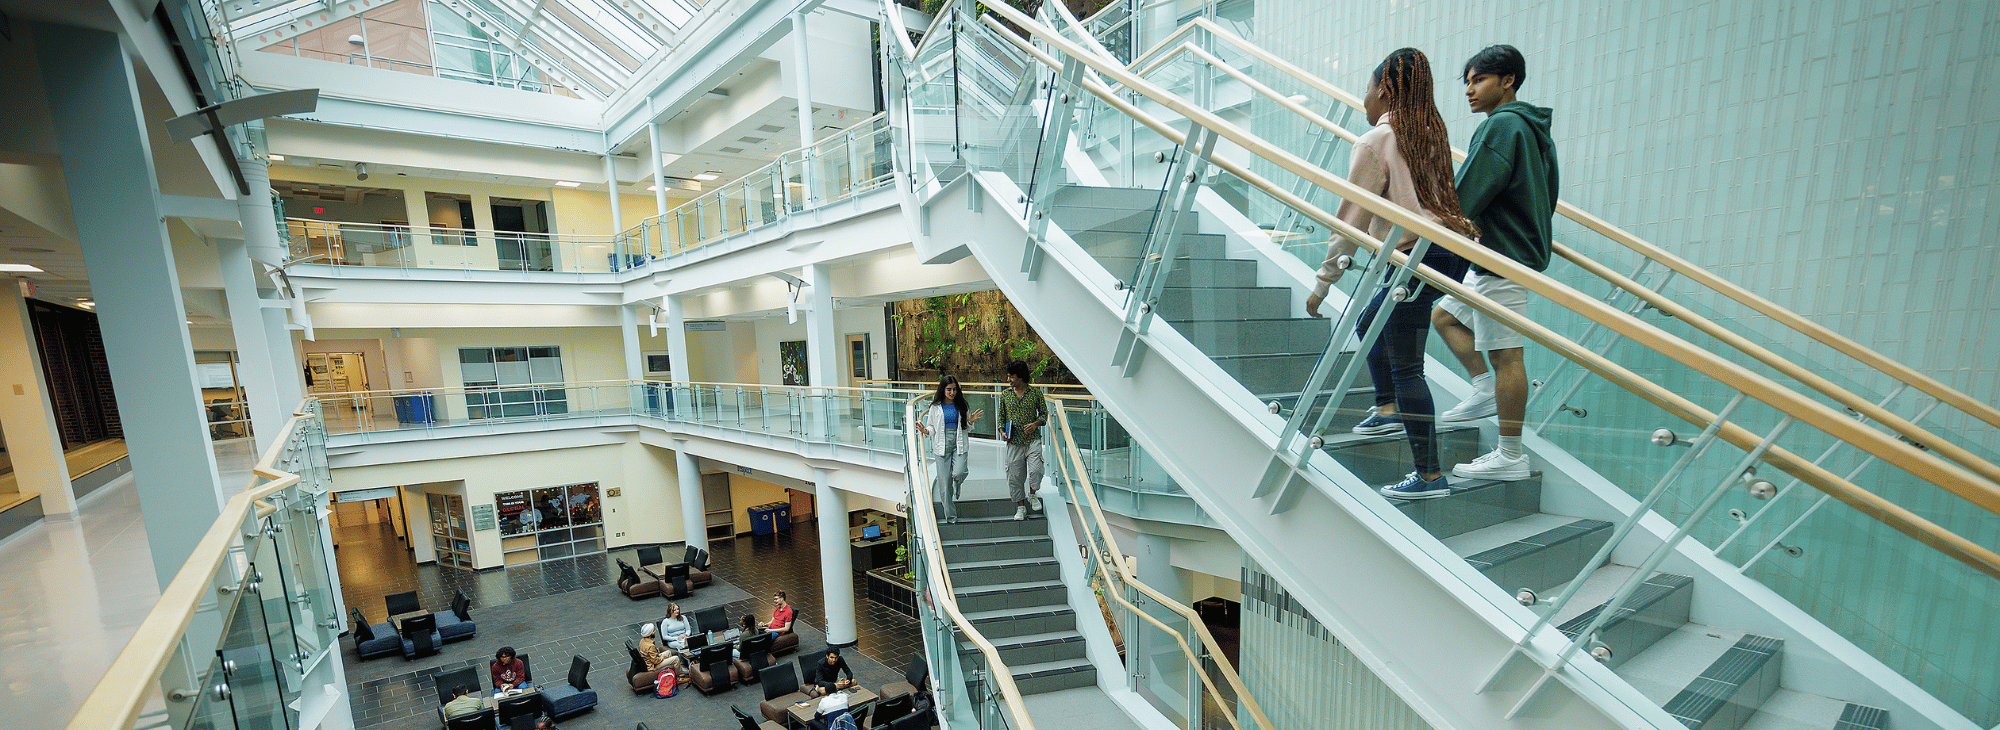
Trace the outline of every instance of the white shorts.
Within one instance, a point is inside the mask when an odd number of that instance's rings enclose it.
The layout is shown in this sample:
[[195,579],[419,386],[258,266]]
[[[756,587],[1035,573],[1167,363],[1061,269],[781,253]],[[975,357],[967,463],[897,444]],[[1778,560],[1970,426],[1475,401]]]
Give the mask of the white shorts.
[[[1444,296],[1436,306],[1473,330],[1475,337],[1475,350],[1483,352],[1492,350],[1522,348],[1526,343],[1526,336],[1467,304],[1454,296]],[[1462,282],[1477,293],[1525,317],[1529,293],[1524,287],[1503,277],[1468,270]]]

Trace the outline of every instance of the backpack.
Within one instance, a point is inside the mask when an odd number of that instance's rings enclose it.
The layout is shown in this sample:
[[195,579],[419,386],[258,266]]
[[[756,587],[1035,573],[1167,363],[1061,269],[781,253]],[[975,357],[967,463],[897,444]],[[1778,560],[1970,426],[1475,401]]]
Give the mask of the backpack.
[[679,683],[676,678],[675,672],[670,668],[661,669],[656,678],[656,687],[655,698],[668,698],[674,696],[678,689]]
[[829,719],[827,726],[829,730],[859,730],[851,714],[843,711]]

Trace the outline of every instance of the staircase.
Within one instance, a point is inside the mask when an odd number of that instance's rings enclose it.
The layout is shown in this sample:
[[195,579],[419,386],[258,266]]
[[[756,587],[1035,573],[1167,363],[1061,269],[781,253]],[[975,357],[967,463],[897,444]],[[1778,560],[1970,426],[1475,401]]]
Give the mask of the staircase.
[[[1023,696],[1096,685],[1097,669],[1085,657],[1085,645],[1061,579],[1047,520],[1032,511],[1028,519],[1013,521],[1014,503],[1006,500],[972,500],[958,503],[959,521],[939,524],[940,538],[957,604],[978,631],[997,649]],[[985,669],[986,663],[971,640],[959,639],[957,656],[968,673]]]

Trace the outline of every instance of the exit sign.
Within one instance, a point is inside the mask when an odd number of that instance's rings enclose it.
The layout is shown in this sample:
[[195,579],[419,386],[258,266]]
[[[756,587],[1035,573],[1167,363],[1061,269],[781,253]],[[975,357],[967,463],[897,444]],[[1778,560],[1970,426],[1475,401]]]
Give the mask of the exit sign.
[[325,214],[325,209],[322,207],[315,207],[311,209],[314,215],[321,215]]

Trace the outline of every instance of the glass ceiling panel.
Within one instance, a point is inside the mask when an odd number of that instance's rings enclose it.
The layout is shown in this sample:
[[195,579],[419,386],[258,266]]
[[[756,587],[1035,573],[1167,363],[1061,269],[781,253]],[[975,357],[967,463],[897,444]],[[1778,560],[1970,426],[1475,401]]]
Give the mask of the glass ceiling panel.
[[627,55],[641,59],[649,56],[661,46],[658,42],[621,12],[606,6],[598,0],[556,0],[561,4],[587,20],[599,33],[581,33],[587,37],[592,35],[607,36],[618,45]]
[[685,4],[676,0],[645,0],[646,5],[652,9],[663,20],[675,28],[682,26],[693,16],[694,11]]
[[239,2],[228,3],[225,8],[234,10],[236,6],[244,6],[250,9],[248,13],[232,18],[228,25],[232,35],[249,36],[264,32],[289,22],[302,11],[316,10],[325,6],[320,0],[262,0],[245,3]]

